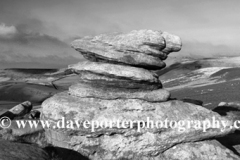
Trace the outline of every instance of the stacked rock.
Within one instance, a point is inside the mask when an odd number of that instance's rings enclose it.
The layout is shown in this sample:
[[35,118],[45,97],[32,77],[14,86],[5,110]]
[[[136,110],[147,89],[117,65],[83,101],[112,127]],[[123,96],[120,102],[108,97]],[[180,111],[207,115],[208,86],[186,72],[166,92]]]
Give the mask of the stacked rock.
[[167,65],[162,61],[166,59],[168,54],[173,51],[179,51],[181,48],[181,41],[179,37],[169,34],[165,32],[148,30],[142,30],[138,31],[133,31],[128,34],[103,35],[92,37],[87,37],[77,40],[72,43],[72,46],[84,56],[89,61],[70,66],[73,69],[78,73],[81,80],[84,84],[78,84],[70,87],[70,93],[77,96],[84,97],[92,97],[104,99],[115,99],[119,98],[136,99],[141,99],[149,101],[166,101],[170,95],[168,91],[162,89],[162,85],[157,76],[151,70],[164,68]]
[[[79,122],[80,126],[68,123],[73,128],[46,129],[48,141],[53,145],[74,150],[92,160],[113,160],[122,159],[145,160],[164,159],[164,152],[175,145],[182,143],[197,141],[204,139],[225,135],[234,130],[229,128],[221,132],[224,127],[212,128],[207,132],[202,132],[201,128],[186,128],[186,125],[181,127],[185,128],[184,132],[175,127],[171,127],[170,121],[179,122],[179,121],[196,120],[202,121],[213,117],[217,120],[227,120],[219,115],[200,106],[175,100],[169,100],[170,94],[167,90],[163,89],[158,77],[153,71],[161,69],[166,66],[164,62],[168,54],[180,50],[182,45],[179,37],[166,32],[147,30],[140,30],[138,31],[133,31],[127,34],[100,35],[93,37],[85,37],[73,42],[72,46],[84,56],[88,61],[69,66],[73,70],[77,73],[79,78],[78,82],[70,87],[68,92],[59,93],[43,102],[42,106],[43,110],[42,119],[46,119],[54,123],[60,120],[64,117],[66,121]],[[154,122],[163,122],[168,120],[167,127],[156,127]],[[98,125],[102,122],[106,122],[112,125]],[[150,126],[144,125],[151,119]],[[85,122],[99,122],[97,123],[84,123]],[[225,125],[231,125],[230,121]]]

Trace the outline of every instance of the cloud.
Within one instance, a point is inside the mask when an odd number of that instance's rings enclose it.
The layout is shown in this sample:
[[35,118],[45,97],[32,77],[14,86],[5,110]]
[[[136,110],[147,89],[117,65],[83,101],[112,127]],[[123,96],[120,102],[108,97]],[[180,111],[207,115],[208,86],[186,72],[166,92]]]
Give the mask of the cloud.
[[3,23],[1,24],[0,25],[0,38],[10,38],[16,34],[17,32],[17,28],[16,30],[15,26],[7,26]]
[[[123,0],[119,1],[109,0],[101,0],[101,4],[96,0],[71,0],[67,1],[63,0],[26,0],[22,1],[16,0],[0,0],[0,22],[6,22],[0,26],[0,56],[5,54],[5,60],[11,62],[20,63],[21,57],[29,61],[28,57],[45,60],[44,58],[54,56],[59,57],[61,62],[65,58],[72,57],[81,58],[81,56],[69,46],[69,42],[76,37],[88,35],[96,35],[108,32],[127,32],[137,29],[148,29],[168,31],[173,34],[179,35],[183,40],[183,48],[181,52],[171,54],[171,56],[211,57],[216,56],[221,56],[238,55],[240,49],[238,42],[240,41],[239,30],[240,21],[238,17],[240,16],[239,8],[240,0],[233,0],[230,2],[222,0],[214,0],[210,1],[206,0],[199,1],[185,0],[180,1],[172,0],[167,1],[151,0],[151,2],[144,0]],[[50,58],[52,62],[55,60]]]
[[10,66],[7,64],[13,64],[13,66],[17,66],[14,64],[18,64],[21,66],[30,66],[27,64],[32,64],[32,67],[53,67],[60,66],[64,67],[67,63],[71,63],[76,62],[81,60],[82,56],[73,49],[67,43],[62,41],[55,37],[37,32],[33,32],[31,29],[17,26],[8,26],[2,23],[1,27],[0,40],[0,64],[5,64],[5,66]]
[[0,40],[1,42],[16,43],[26,45],[32,45],[36,43],[39,45],[44,44],[48,44],[57,45],[65,47],[69,46],[64,42],[55,37],[54,37],[44,34],[37,32],[33,32],[32,30],[26,29],[19,25],[20,26],[6,26],[4,23],[0,25]]
[[1,55],[0,53],[0,68],[66,68],[69,64],[73,64],[78,62],[82,60],[72,56],[63,57],[50,55],[51,56],[40,57],[36,58],[35,56],[28,56],[13,54],[9,53],[11,54]]

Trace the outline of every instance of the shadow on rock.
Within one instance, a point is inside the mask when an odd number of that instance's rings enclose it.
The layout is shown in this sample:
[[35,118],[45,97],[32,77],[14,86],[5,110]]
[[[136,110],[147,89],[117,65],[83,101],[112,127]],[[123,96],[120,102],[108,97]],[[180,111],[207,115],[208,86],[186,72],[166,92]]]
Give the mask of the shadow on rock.
[[51,155],[52,160],[88,160],[90,159],[73,150],[57,147],[46,147],[45,149],[49,154],[50,155]]
[[[203,101],[194,99],[184,98],[185,99],[180,99],[180,101],[193,104],[202,106],[203,105]],[[167,100],[177,100],[177,98],[173,98],[171,97]]]
[[194,104],[197,105],[203,106],[201,105],[203,105],[203,101],[194,99],[190,99],[186,98],[185,99],[181,99],[181,101]]
[[214,109],[213,110],[213,111],[218,113],[223,116],[229,115],[227,114],[230,112],[237,112],[235,113],[240,112],[240,110],[233,107],[225,106],[220,106],[222,107],[218,107]]
[[235,132],[226,136],[218,138],[217,139],[220,143],[226,147],[231,150],[236,154],[240,156],[240,131],[235,131]]
[[[224,116],[233,121],[234,122],[238,120],[240,120],[240,103],[238,102],[222,102],[212,111],[216,112],[222,116]],[[239,129],[235,131],[235,132],[223,137],[217,139],[219,142],[228,148],[232,150],[235,154],[240,155],[240,131]]]
[[233,121],[240,120],[240,103],[238,102],[221,102],[217,107],[212,110],[215,112],[216,112],[222,116],[226,116],[228,118]]

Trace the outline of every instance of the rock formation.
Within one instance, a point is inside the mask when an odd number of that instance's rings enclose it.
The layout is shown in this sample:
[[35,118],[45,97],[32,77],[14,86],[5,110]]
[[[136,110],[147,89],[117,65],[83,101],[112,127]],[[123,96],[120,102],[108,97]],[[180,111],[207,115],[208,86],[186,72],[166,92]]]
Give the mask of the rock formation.
[[[204,152],[204,156],[198,156],[198,160],[203,160],[210,159],[214,156],[218,159],[222,159],[223,155],[230,160],[233,160],[239,157],[230,151],[226,149],[219,148],[220,144],[204,142],[194,142],[226,135],[234,131],[234,129],[229,127],[232,122],[216,113],[194,104],[176,100],[170,100],[170,94],[167,90],[163,89],[160,81],[154,71],[166,67],[164,61],[171,52],[179,51],[182,45],[179,37],[166,32],[147,30],[142,30],[138,31],[133,31],[127,34],[123,34],[101,35],[93,37],[85,37],[73,42],[71,46],[81,53],[88,61],[69,66],[70,69],[80,76],[78,81],[68,89],[69,91],[57,94],[43,102],[42,107],[42,119],[52,121],[52,128],[46,129],[46,136],[49,143],[55,146],[70,149],[78,152],[82,155],[92,160],[118,160],[122,159],[137,160],[156,160],[177,159],[177,154],[170,155],[174,152],[186,153],[184,159],[194,159],[195,155]],[[202,127],[188,127],[187,121],[191,122],[195,121],[202,122],[207,120],[211,121],[213,117],[217,121],[224,121],[226,126],[221,125],[217,127],[209,126],[204,133]],[[75,128],[56,128],[55,123],[63,118],[68,122],[80,122],[79,126],[73,125]],[[83,123],[87,121],[90,122],[114,122],[109,126],[101,126],[91,123],[86,128]],[[167,120],[165,127],[161,127],[152,125],[155,122],[163,122]],[[182,121],[181,128],[172,126],[173,125]],[[194,151],[198,149],[202,149],[197,153]],[[207,150],[202,147],[207,145]]]
[[31,102],[27,101],[24,102],[20,104],[15,106],[6,112],[0,115],[0,118],[5,117],[9,117],[11,119],[22,117],[26,114],[30,112],[32,110],[32,106]]
[[[10,127],[2,128],[3,123],[0,128],[0,139],[10,141],[27,143],[32,144],[36,144],[39,146],[44,147],[48,146],[48,144],[45,137],[45,132],[43,128],[43,126],[39,125],[35,128],[28,125],[25,125],[25,127],[21,127],[20,129],[16,121],[17,120],[27,120],[36,121],[37,124],[40,117],[40,111],[36,110],[32,110],[32,106],[31,102],[27,101],[17,105],[0,115],[0,118],[3,118],[7,120],[6,118],[12,119],[11,120],[11,124],[9,121],[5,121],[5,125]],[[0,143],[6,142],[4,141],[0,141]]]
[[239,156],[235,155],[232,151],[221,145],[218,141],[214,140],[212,141],[204,141],[192,143],[180,144],[173,147],[165,152],[164,153],[165,158],[168,160],[229,160],[238,160],[239,158]]

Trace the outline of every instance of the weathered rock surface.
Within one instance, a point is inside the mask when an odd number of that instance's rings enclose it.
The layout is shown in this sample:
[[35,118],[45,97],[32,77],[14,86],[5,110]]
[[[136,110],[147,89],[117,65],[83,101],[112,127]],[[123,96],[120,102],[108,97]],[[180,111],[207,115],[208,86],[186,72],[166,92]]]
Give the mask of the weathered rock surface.
[[106,87],[124,88],[133,89],[139,89],[152,90],[162,88],[162,84],[159,80],[159,82],[155,82],[139,81],[123,78],[118,77],[114,77],[111,75],[108,76],[94,73],[90,72],[77,71],[78,77],[78,82],[83,83],[87,83],[97,87],[99,86]]
[[[10,125],[8,128],[1,128],[0,126],[0,138],[6,140],[10,141],[14,141],[26,143],[38,144],[39,146],[44,147],[48,145],[48,144],[45,137],[45,131],[41,125],[39,121],[40,115],[40,111],[36,110],[31,111],[32,107],[32,106],[31,102],[27,101],[15,106],[8,111],[2,114],[0,117],[7,117],[13,120],[11,122],[5,122],[5,126],[6,124],[7,123]],[[32,126],[31,127],[27,121],[28,119],[30,123],[31,122]],[[34,124],[39,124],[35,126]]]
[[50,158],[46,152],[42,149],[32,145],[26,144],[16,143],[3,140],[0,140],[0,159],[3,160],[50,160]]
[[109,100],[118,99],[140,99],[153,102],[162,102],[167,101],[170,96],[170,92],[164,89],[160,89],[147,91],[142,89],[130,89],[118,88],[102,86],[94,86],[90,84],[78,83],[77,84],[70,86],[69,91],[70,94],[78,97],[85,98],[96,98]]
[[[24,123],[26,124],[24,128],[23,125],[20,129],[16,122],[17,121],[13,120],[10,127],[6,129],[0,129],[0,138],[4,139],[4,140],[21,142],[26,143],[36,144],[42,147],[48,146],[48,144],[45,135],[45,131],[44,129],[38,120],[31,120],[32,124],[36,124],[38,123],[37,127],[34,127],[34,125],[31,127],[28,123]],[[34,121],[36,122],[33,122]]]
[[166,45],[166,44],[165,40],[162,35],[163,32],[159,31],[147,30],[134,30],[129,33],[123,34],[115,34],[109,35],[103,34],[96,36],[92,38],[92,41],[99,41],[114,46],[123,50],[125,49],[128,50],[132,50],[145,53],[148,54],[153,54],[158,55],[160,50],[164,49]]
[[162,85],[160,81],[158,80],[157,75],[145,69],[127,66],[103,63],[93,62],[83,62],[68,67],[71,68],[78,74],[79,74],[79,80],[83,82],[90,82],[99,83],[99,84],[116,86],[116,88],[118,84],[120,88],[124,87],[125,88],[142,88],[151,89],[160,88]]
[[168,54],[172,52],[176,52],[181,50],[182,45],[180,37],[170,34],[166,32],[163,32],[162,35],[164,38],[166,42],[166,47],[161,51]]
[[[168,121],[203,121],[207,119],[211,120],[213,116],[217,120],[226,121],[227,126],[232,125],[232,123],[221,117],[218,114],[199,106],[179,101],[171,101],[159,103],[151,103],[143,100],[131,99],[104,100],[93,98],[81,98],[72,96],[65,93],[60,93],[45,101],[42,105],[44,118],[46,119],[54,121],[60,120],[63,116],[67,120],[75,120],[79,122],[87,121],[97,121],[99,122],[110,121],[114,122],[110,128],[100,127],[96,128],[95,132],[91,132],[91,128],[84,128],[81,123],[80,128],[75,130],[71,129],[61,129],[57,130],[51,129],[47,130],[47,137],[50,143],[57,146],[75,150],[91,159],[119,159],[124,158],[129,159],[133,159],[137,157],[156,157],[166,150],[179,143],[196,141],[225,135],[233,131],[234,130],[226,127],[224,131],[223,125],[218,128],[210,128],[205,132],[203,132],[202,128],[191,127],[187,128],[187,122],[179,127],[185,129],[184,132],[176,128],[168,128],[172,124],[168,122],[166,127],[153,127],[143,128],[138,131],[137,122],[141,122],[142,125],[146,124],[148,118],[154,122],[160,121],[164,122],[167,118]],[[119,120],[120,124],[121,124],[127,121],[133,121],[133,127],[127,124],[127,128],[119,127],[115,120]]]
[[[170,98],[170,93],[166,90],[162,89],[162,85],[155,71],[165,67],[165,63],[161,60],[165,60],[170,52],[175,52],[180,50],[182,45],[179,37],[166,32],[146,30],[134,31],[127,34],[101,35],[93,37],[85,37],[73,42],[72,46],[91,62],[84,62],[69,66],[69,70],[78,75],[78,82],[70,87],[68,92],[59,93],[48,99],[42,103],[42,112],[41,119],[46,120],[51,123],[50,128],[45,128],[45,133],[47,141],[54,146],[72,150],[80,154],[80,157],[88,158],[92,160],[121,160],[125,159],[138,160],[194,160],[227,159],[232,160],[239,159],[239,157],[216,141],[209,141],[195,142],[207,139],[218,138],[234,132],[233,121],[229,116],[222,117],[217,113],[206,109],[200,106],[204,102],[190,99],[174,100]],[[20,131],[12,129],[12,135],[16,134],[21,135]],[[61,126],[56,126],[59,122],[63,125]]]
[[81,53],[85,58],[91,61],[105,62],[112,63],[123,64],[141,67],[143,68],[160,69],[165,67],[166,66],[164,62],[162,60],[166,59],[167,57],[168,56],[160,51],[158,52],[162,53],[160,57],[156,57],[139,52],[135,52],[130,50],[124,52],[120,51],[114,47],[105,43],[94,43],[90,41],[83,39],[72,42],[72,45],[75,49]]
[[158,82],[159,82],[156,74],[153,73],[147,70],[140,68],[133,67],[120,65],[110,64],[106,63],[90,62],[86,61],[84,62],[80,62],[80,63],[69,66],[69,68],[71,68],[75,70],[77,72],[81,71],[92,72],[97,74],[106,75],[106,76],[119,78],[128,79],[139,81]]
[[234,101],[236,102],[220,102],[218,106],[219,107],[230,107],[234,108],[238,110],[240,110],[240,102],[238,101]]
[[27,101],[25,102],[24,102],[20,104],[15,106],[8,111],[0,115],[0,118],[5,117],[7,117],[11,119],[22,117],[26,114],[30,112],[32,108],[32,106],[31,102]]
[[103,34],[98,36],[92,37],[86,37],[76,40],[72,43],[72,47],[81,53],[87,59],[91,61],[102,61],[110,63],[123,63],[129,65],[137,66],[145,68],[158,69],[165,67],[165,63],[161,61],[166,59],[168,53],[175,51],[179,51],[181,48],[181,41],[179,37],[169,34],[166,32],[147,30],[140,30],[138,31],[133,31],[127,34],[121,34],[105,35]]
[[218,141],[214,140],[212,141],[206,141],[191,143],[180,144],[175,146],[170,149],[166,151],[165,151],[163,155],[169,160],[239,160],[240,158],[240,157],[235,154],[230,150],[220,144]]

